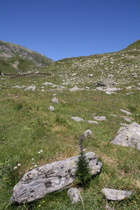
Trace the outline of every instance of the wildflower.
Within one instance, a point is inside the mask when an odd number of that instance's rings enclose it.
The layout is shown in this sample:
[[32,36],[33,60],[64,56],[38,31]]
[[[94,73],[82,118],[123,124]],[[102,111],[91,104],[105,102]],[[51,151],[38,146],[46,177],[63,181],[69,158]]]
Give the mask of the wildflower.
[[34,161],[34,158],[32,158],[32,161]]
[[42,150],[41,150],[37,153],[40,154],[44,151]]
[[17,168],[17,166],[15,166],[14,169],[15,171]]
[[37,167],[37,165],[34,165],[34,167]]
[[20,167],[22,165],[20,163],[16,166]]

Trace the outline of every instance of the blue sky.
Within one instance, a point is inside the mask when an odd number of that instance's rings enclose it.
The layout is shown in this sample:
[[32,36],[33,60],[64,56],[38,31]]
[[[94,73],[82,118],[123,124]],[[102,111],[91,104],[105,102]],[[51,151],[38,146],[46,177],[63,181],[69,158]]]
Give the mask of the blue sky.
[[21,45],[35,51],[45,55],[53,60],[57,60],[69,57],[76,57],[117,51],[126,47],[140,38],[140,0],[0,0],[0,40],[6,41]]

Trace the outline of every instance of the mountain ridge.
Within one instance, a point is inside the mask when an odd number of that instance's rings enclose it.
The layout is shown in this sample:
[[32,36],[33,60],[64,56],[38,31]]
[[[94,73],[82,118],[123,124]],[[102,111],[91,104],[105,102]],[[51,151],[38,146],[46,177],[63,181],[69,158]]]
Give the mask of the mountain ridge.
[[[34,71],[38,68],[43,67],[50,64],[51,63],[53,63],[53,60],[39,53],[24,47],[19,45],[3,41],[0,40],[0,69],[2,73],[21,73],[29,71]],[[8,70],[9,67],[9,72]]]

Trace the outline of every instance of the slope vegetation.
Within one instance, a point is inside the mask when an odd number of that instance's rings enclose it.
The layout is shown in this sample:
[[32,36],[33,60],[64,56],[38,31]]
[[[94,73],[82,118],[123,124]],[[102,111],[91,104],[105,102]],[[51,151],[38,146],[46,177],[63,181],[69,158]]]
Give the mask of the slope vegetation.
[[35,71],[39,68],[47,65],[54,62],[52,60],[45,56],[33,51],[19,45],[13,44],[8,42],[0,41],[0,69],[1,73],[6,74],[4,73],[14,74],[18,74],[30,71]]
[[[134,122],[140,124],[140,42],[137,41],[125,49],[118,52],[74,58],[68,58],[54,62],[45,67],[40,68],[39,71],[46,74],[39,76],[33,75],[29,75],[25,77],[14,77],[3,75],[0,76],[0,91],[1,95],[0,102],[0,192],[0,209],[17,210],[29,209],[34,210],[38,209],[59,210],[65,209],[70,210],[79,210],[83,209],[83,204],[87,210],[113,209],[118,210],[138,210],[140,205],[140,158],[139,151],[136,149],[113,144],[111,142],[114,138],[121,127]],[[92,179],[89,187],[80,192],[84,203],[80,202],[72,206],[67,195],[67,190],[50,194],[35,202],[23,205],[13,204],[12,206],[9,201],[12,194],[11,192],[13,188],[26,172],[42,165],[74,156],[79,155],[79,138],[87,128],[91,130],[93,135],[83,141],[83,146],[86,152],[93,151],[103,164],[102,170],[100,174]],[[128,199],[121,201],[107,201],[101,191],[104,187],[122,190],[129,190],[133,191],[133,195]],[[84,120],[81,121],[75,121],[76,116]],[[111,93],[110,88],[114,88]],[[132,114],[127,115],[128,111]]]

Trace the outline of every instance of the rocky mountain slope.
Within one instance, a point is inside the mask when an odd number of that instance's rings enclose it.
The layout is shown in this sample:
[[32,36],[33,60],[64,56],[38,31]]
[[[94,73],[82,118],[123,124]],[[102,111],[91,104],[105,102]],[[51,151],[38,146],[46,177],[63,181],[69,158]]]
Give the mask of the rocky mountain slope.
[[37,68],[46,66],[47,65],[54,62],[51,59],[45,56],[33,51],[19,45],[14,44],[12,43],[1,41],[0,42],[0,69],[1,73],[5,73],[14,74],[26,72],[31,71],[35,71]]
[[121,84],[126,85],[137,84],[140,78],[140,39],[123,50],[116,52],[112,53],[108,53],[95,55],[78,57],[68,58],[60,60],[41,70],[46,72],[50,72],[57,76],[57,81],[60,81],[61,84],[73,86],[75,85],[82,86],[87,86],[91,88],[99,83],[107,83],[108,80],[113,84],[121,86]]

